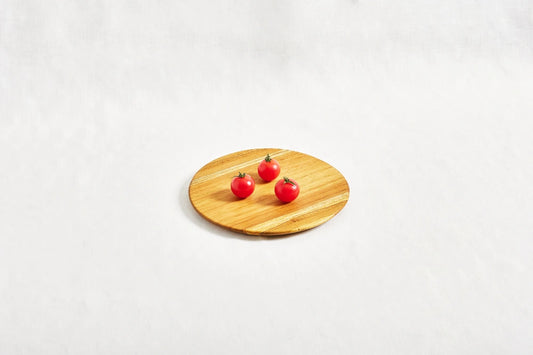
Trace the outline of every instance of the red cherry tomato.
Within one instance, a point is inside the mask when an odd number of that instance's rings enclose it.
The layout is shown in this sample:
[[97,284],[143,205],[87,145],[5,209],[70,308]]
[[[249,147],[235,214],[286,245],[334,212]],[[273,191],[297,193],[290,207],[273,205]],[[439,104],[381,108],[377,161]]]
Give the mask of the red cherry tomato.
[[297,198],[299,194],[300,190],[299,186],[294,180],[284,177],[278,181],[275,186],[275,193],[279,200],[286,202],[290,202]]
[[253,179],[250,175],[243,173],[239,173],[239,175],[233,178],[231,184],[231,190],[237,197],[241,198],[245,198],[252,194],[255,187],[255,183]]
[[266,158],[262,161],[261,162],[258,167],[258,173],[260,177],[264,180],[268,182],[274,180],[280,173],[280,167],[278,162],[274,159],[270,158],[269,154],[267,154]]

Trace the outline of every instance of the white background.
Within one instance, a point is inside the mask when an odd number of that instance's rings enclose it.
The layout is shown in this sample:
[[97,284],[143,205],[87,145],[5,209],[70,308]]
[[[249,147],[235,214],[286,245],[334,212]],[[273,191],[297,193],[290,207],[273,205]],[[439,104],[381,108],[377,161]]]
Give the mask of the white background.
[[[530,0],[372,1],[243,1],[34,1],[0,0],[0,354],[532,354],[533,335],[533,4]],[[188,200],[187,187],[194,173],[208,162],[224,154],[256,147],[277,147],[301,151],[326,161],[343,173],[351,187],[350,201],[339,215],[318,228],[290,237],[273,239],[242,236],[211,225],[194,212]]]

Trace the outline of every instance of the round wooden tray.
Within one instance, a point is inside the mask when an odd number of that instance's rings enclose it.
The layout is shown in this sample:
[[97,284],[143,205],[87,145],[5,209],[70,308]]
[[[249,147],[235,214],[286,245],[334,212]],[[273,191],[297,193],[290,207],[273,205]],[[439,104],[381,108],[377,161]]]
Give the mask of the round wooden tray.
[[[194,176],[189,185],[189,199],[198,213],[211,222],[237,232],[253,235],[281,235],[294,233],[310,229],[326,222],[339,212],[347,202],[349,197],[349,186],[343,175],[331,165],[309,155],[289,150],[270,148],[239,151],[216,159],[202,167]],[[289,203],[281,203],[274,194],[275,183],[284,176],[294,179],[300,185],[300,193],[297,199]],[[255,179],[255,192],[245,199],[238,199],[230,190],[231,179],[240,172],[247,173]],[[268,154],[279,162],[281,169],[280,177],[270,182],[264,182],[257,174],[257,166]]]

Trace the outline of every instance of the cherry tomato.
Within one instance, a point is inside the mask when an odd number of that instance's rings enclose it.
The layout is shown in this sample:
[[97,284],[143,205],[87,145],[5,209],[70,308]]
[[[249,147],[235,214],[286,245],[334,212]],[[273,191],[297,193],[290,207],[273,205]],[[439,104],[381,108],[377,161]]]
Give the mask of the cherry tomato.
[[284,177],[278,181],[275,186],[275,193],[279,200],[286,202],[290,202],[297,198],[299,194],[300,190],[299,186],[294,180]]
[[238,176],[233,177],[231,184],[231,190],[237,197],[241,198],[245,198],[252,194],[254,190],[255,186],[255,182],[251,176],[245,173],[240,173],[240,171]]
[[258,167],[258,173],[259,175],[263,180],[268,182],[274,180],[280,173],[280,167],[278,162],[274,159],[270,158],[269,154],[267,154],[266,158],[262,161],[261,162]]

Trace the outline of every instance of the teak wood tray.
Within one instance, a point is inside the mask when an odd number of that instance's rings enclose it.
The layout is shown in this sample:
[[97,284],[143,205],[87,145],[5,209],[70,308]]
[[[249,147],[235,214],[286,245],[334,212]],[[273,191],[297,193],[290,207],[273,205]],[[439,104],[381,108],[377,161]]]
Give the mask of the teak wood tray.
[[[213,223],[237,232],[253,235],[284,235],[304,231],[322,224],[329,220],[345,206],[349,197],[349,186],[343,175],[336,169],[327,163],[309,155],[294,151],[274,148],[264,148],[239,151],[216,159],[202,167],[193,177],[189,186],[189,198],[196,211],[202,216]],[[300,193],[297,199],[289,203],[284,203],[278,200],[274,193],[275,183],[284,176],[294,179],[300,186]],[[255,191],[248,198],[240,199],[233,195],[230,188],[231,180],[240,172],[250,174],[255,181]],[[278,178],[270,182],[265,182],[257,175],[257,167],[267,154],[279,162],[281,172]]]

